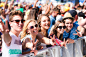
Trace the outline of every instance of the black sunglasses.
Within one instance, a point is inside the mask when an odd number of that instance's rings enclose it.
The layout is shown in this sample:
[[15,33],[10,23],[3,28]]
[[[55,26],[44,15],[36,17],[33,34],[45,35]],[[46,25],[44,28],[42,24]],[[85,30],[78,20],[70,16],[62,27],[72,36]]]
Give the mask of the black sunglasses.
[[57,26],[57,28],[62,29],[62,28],[65,29],[67,27],[65,26]]
[[[30,29],[33,29],[34,27],[35,26],[30,26]],[[35,24],[36,29],[38,26],[38,24]]]
[[20,21],[22,22],[20,23],[24,23],[26,21],[22,19],[23,20],[13,20],[11,22],[15,21],[18,25]]

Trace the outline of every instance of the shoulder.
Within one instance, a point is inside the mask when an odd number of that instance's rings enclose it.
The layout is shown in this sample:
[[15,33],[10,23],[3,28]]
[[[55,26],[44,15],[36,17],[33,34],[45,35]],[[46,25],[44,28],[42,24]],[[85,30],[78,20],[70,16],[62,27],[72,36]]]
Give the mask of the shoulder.
[[32,40],[32,37],[29,35],[27,35],[22,39],[21,40],[22,43],[23,41],[28,39]]

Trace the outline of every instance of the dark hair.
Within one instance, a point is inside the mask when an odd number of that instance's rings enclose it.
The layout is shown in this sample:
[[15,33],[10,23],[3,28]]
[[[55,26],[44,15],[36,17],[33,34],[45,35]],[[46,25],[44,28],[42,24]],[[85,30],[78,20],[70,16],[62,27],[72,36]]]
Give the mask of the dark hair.
[[37,16],[36,9],[34,7],[32,10],[31,8],[29,15],[28,14],[28,19],[33,19],[37,20]]

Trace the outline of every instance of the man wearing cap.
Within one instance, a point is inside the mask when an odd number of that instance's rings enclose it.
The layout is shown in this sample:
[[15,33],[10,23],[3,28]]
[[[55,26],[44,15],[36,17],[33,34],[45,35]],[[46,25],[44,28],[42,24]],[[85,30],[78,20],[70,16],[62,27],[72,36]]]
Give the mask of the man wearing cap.
[[[62,20],[65,23],[65,26],[66,26],[66,30],[64,31],[64,33],[63,33],[63,38],[65,38],[66,40],[69,40],[69,43],[74,43],[74,41],[71,41],[71,40],[74,40],[78,38],[78,35],[79,37],[82,37],[82,34],[84,33],[84,28],[82,28],[82,27],[72,22],[74,22],[74,18],[71,16],[71,14],[68,12],[66,12]],[[72,39],[70,40],[70,39]]]
[[78,18],[78,16],[76,10],[69,10],[69,14],[70,13],[73,18],[74,16],[74,21],[76,24],[76,22]]

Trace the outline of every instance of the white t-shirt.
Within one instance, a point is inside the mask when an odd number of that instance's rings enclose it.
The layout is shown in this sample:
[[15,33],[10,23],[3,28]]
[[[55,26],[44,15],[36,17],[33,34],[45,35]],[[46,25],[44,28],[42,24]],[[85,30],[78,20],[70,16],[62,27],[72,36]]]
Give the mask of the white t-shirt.
[[2,46],[2,57],[19,57],[22,53],[22,45],[20,39],[20,37],[18,37],[11,32],[9,33],[12,38],[12,40],[10,46],[7,46],[3,40],[3,38],[2,41],[3,41]]

